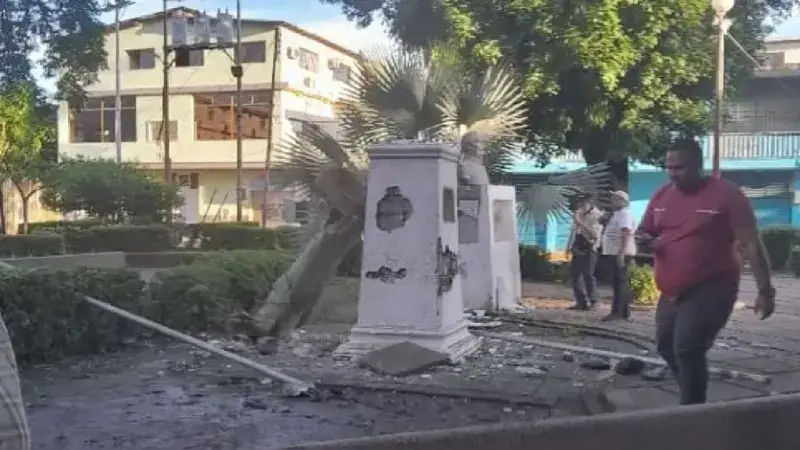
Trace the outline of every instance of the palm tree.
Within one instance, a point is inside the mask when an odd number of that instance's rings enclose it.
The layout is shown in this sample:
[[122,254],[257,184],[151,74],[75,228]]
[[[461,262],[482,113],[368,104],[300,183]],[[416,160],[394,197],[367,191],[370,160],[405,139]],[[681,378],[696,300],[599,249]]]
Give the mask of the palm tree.
[[[259,335],[280,338],[302,323],[315,307],[326,284],[346,254],[360,242],[364,225],[367,167],[366,149],[369,145],[394,138],[413,139],[422,135],[429,138],[456,141],[467,132],[476,131],[484,137],[494,173],[511,161],[512,143],[518,142],[527,117],[525,102],[518,76],[509,64],[499,64],[478,72],[467,67],[456,53],[446,48],[437,48],[432,51],[418,52],[396,49],[377,50],[366,55],[358,66],[340,112],[341,132],[335,137],[313,124],[305,124],[302,130],[280,144],[274,165],[286,175],[286,183],[312,199],[311,204],[316,205],[308,224],[299,230],[297,240],[303,246],[291,268],[278,279],[252,318]],[[588,186],[590,190],[600,190],[603,183],[602,169],[583,170],[567,181],[529,187],[523,214],[558,214],[566,209],[569,195],[579,186]]]

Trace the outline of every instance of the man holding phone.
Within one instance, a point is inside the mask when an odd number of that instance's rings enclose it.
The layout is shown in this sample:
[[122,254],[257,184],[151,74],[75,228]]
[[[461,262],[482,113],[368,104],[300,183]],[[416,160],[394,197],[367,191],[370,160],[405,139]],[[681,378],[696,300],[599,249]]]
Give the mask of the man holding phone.
[[737,186],[725,180],[705,176],[702,171],[703,151],[695,140],[683,139],[674,143],[666,154],[666,168],[671,182],[655,192],[649,203],[636,236],[638,243],[653,245],[656,281],[661,293],[656,312],[656,339],[659,352],[676,378],[680,391],[680,404],[705,403],[708,380],[707,352],[712,347],[718,333],[726,325],[737,299],[741,265],[736,253],[736,242],[740,245],[744,257],[749,261],[758,289],[754,305],[755,313],[762,319],[769,317],[775,309],[775,296],[768,259],[759,234],[754,213],[747,199]]

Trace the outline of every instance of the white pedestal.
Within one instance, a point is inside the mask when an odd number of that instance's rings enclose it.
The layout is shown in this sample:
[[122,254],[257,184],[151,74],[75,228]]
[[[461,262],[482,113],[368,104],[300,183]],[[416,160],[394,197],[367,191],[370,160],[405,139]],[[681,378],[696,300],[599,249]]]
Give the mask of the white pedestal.
[[517,232],[516,199],[514,186],[462,186],[459,190],[458,215],[459,225],[460,252],[463,270],[462,285],[464,292],[464,301],[466,309],[510,309],[516,307],[521,296],[521,281]]
[[370,152],[362,272],[357,323],[347,340],[335,353],[356,356],[390,345],[407,341],[447,354],[456,362],[479,347],[479,340],[468,332],[463,315],[461,261],[458,252],[458,230],[456,206],[458,150],[447,144],[400,141],[371,147]]

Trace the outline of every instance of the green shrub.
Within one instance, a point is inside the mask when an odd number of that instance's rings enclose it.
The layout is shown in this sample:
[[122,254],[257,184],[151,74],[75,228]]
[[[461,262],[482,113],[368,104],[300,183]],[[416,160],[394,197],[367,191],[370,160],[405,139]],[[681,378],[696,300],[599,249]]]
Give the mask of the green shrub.
[[656,285],[653,268],[649,266],[645,265],[632,264],[629,268],[630,286],[634,301],[634,304],[641,305],[652,305],[656,303],[660,294]]
[[11,338],[18,361],[27,363],[49,361],[63,356],[95,353],[114,348],[125,340],[136,336],[140,329],[128,321],[89,304],[83,300],[83,293],[140,315],[144,310],[141,293],[142,284],[136,272],[119,269],[93,269],[82,268],[67,270],[38,269],[26,270],[0,270],[0,307]]
[[199,242],[199,248],[205,250],[233,250],[240,249],[263,250],[274,250],[283,249],[281,239],[283,234],[275,229],[264,228],[252,223],[200,223],[185,226],[184,236],[189,238],[192,243]]
[[151,297],[156,314],[165,325],[181,330],[203,331],[224,329],[226,323],[231,314],[238,311],[250,311],[257,301],[268,294],[273,282],[287,270],[293,261],[293,257],[287,253],[275,251],[239,250],[209,254],[199,259],[194,263],[156,274],[150,285]]
[[147,269],[168,268],[189,264],[194,262],[205,255],[207,253],[200,251],[187,251],[144,252],[125,252],[125,265],[129,268],[143,268]]
[[[44,231],[59,233],[62,233],[66,230],[84,230],[101,225],[102,225],[101,219],[80,219],[82,220],[67,221],[69,220],[52,221],[36,222],[28,224],[28,233],[32,233]],[[22,225],[19,225],[19,233],[22,234]]]
[[787,265],[793,246],[800,244],[800,229],[789,227],[772,227],[762,230],[762,240],[769,256],[770,262],[773,269],[777,271],[788,269]]
[[53,233],[39,233],[26,235],[0,236],[0,257],[21,257],[40,256],[57,255],[65,253],[64,242],[61,235]]
[[554,266],[550,261],[550,254],[537,246],[533,246],[519,245],[520,272],[522,280],[533,281],[543,281],[550,282],[556,280],[556,272]]
[[111,225],[107,226],[96,226],[81,230],[65,230],[64,236],[67,250],[72,253],[110,252],[114,251],[131,252],[150,252],[171,250],[175,245],[175,234],[171,227],[164,225]]

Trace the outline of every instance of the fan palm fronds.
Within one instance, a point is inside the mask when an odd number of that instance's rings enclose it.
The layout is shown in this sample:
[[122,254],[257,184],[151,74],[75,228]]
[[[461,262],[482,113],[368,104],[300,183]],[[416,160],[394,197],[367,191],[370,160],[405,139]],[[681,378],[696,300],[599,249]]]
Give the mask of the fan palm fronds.
[[549,216],[562,217],[571,214],[571,202],[575,195],[582,193],[589,194],[596,198],[602,199],[613,187],[613,181],[610,170],[606,164],[597,164],[550,178],[546,183],[530,185],[521,191],[518,200],[518,212],[521,219],[526,220],[543,220]]
[[525,125],[527,118],[526,104],[519,78],[510,65],[503,64],[488,68],[483,74],[474,74],[455,69],[456,73],[463,74],[460,82],[447,91],[437,104],[439,108],[443,128],[453,130],[476,131],[482,135],[494,138],[515,138]]

